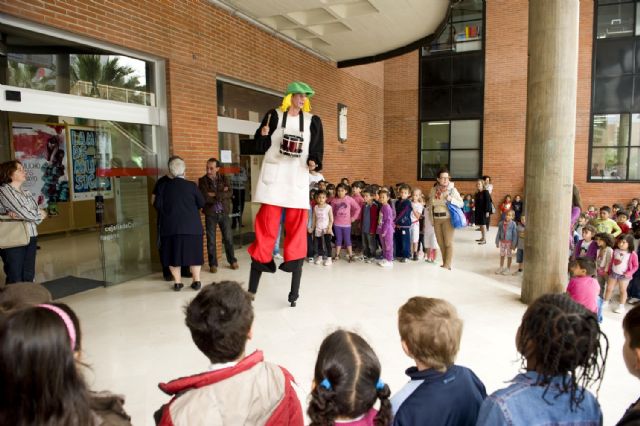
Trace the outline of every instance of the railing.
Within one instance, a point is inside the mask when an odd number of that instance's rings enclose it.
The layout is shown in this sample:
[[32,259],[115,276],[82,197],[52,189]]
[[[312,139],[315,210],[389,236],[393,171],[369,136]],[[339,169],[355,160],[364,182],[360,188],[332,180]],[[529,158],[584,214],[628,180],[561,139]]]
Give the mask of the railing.
[[85,81],[76,81],[71,88],[70,93],[74,95],[99,98],[104,99],[128,103],[138,104],[148,106],[155,106],[155,94],[139,90],[119,87]]

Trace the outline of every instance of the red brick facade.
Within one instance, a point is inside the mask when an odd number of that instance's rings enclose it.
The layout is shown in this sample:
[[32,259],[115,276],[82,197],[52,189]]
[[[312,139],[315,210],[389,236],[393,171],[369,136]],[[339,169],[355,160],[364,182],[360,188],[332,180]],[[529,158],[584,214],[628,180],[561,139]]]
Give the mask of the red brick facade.
[[[325,131],[325,176],[333,182],[343,176],[388,184],[403,181],[427,189],[432,182],[417,182],[418,130],[418,52],[413,52],[378,64],[342,69],[305,52],[202,0],[148,1],[127,2],[106,0],[101,2],[75,0],[44,2],[36,0],[0,0],[1,12],[167,59],[167,77],[171,151],[186,157],[189,177],[193,179],[202,173],[204,160],[217,152],[216,75],[222,75],[281,91],[289,81],[300,79],[308,82],[316,91],[312,104],[315,112],[323,118]],[[524,149],[526,129],[527,53],[527,0],[493,0],[486,3],[486,35],[483,159],[483,173],[494,177],[494,199],[499,200],[506,194],[524,194]],[[585,206],[625,201],[640,194],[640,184],[587,183],[592,61],[593,0],[582,0],[580,6],[579,65],[574,177],[581,190]],[[337,103],[348,105],[348,142],[340,143],[337,138]],[[456,183],[461,192],[473,191],[474,182]]]

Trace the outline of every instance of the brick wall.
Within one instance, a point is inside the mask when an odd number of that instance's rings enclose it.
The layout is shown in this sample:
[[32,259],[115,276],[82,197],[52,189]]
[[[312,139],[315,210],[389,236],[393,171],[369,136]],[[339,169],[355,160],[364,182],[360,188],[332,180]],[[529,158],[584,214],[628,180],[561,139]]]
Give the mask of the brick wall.
[[[483,173],[492,176],[494,184],[493,201],[500,202],[506,194],[524,194],[524,162],[526,131],[528,2],[524,0],[494,0],[486,3],[485,82],[483,152]],[[418,80],[419,58],[418,51],[385,61],[384,80],[385,111],[384,148],[384,181],[388,183],[405,182],[427,190],[433,182],[417,180],[418,110]],[[628,202],[630,198],[640,196],[640,183],[587,183],[590,118],[593,21],[594,12],[592,0],[582,0],[580,6],[578,80],[574,179],[581,192],[584,208],[591,204],[598,206],[619,201]],[[475,182],[457,181],[455,186],[462,192],[475,192]]]

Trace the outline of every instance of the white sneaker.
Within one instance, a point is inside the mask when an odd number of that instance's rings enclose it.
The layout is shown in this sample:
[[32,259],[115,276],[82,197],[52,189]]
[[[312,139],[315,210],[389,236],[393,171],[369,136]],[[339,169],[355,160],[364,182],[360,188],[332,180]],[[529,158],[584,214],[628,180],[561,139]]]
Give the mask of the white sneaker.
[[283,256],[282,255],[278,253],[279,254],[276,254],[272,257],[276,260],[283,260]]
[[322,258],[318,256],[315,259],[314,263],[317,265],[323,264],[322,263]]
[[313,257],[309,257],[308,260],[309,263],[313,263],[314,262],[314,258]]
[[325,266],[329,266],[333,264],[331,263],[333,263],[331,258],[329,257],[325,260],[324,259],[323,265]]
[[503,275],[510,275],[510,270],[506,268],[500,273]]
[[632,297],[627,300],[627,303],[631,304],[635,304],[639,302],[640,302],[640,299],[633,297]]
[[503,273],[505,270],[505,268],[498,268],[495,272],[495,274],[499,275],[503,275]]
[[608,309],[610,308],[610,304],[609,301],[603,301],[602,306],[602,312],[603,312]]
[[383,259],[378,265],[381,267],[393,267],[393,262],[389,261],[385,259]]
[[622,304],[618,304],[613,310],[614,313],[623,314],[624,314],[626,310],[624,305]]

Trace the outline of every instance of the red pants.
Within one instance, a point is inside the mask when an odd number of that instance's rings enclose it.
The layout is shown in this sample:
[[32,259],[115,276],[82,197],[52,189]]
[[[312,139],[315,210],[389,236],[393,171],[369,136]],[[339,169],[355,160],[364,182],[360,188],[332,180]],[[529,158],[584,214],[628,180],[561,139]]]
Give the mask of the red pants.
[[[262,204],[255,219],[255,231],[256,237],[254,242],[249,246],[248,251],[252,258],[258,262],[263,263],[268,263],[272,261],[275,242],[278,234],[281,215],[283,207],[265,204]],[[304,209],[286,208],[284,227],[285,232],[284,243],[284,256],[285,262],[305,258],[307,253],[307,234],[308,210]]]

